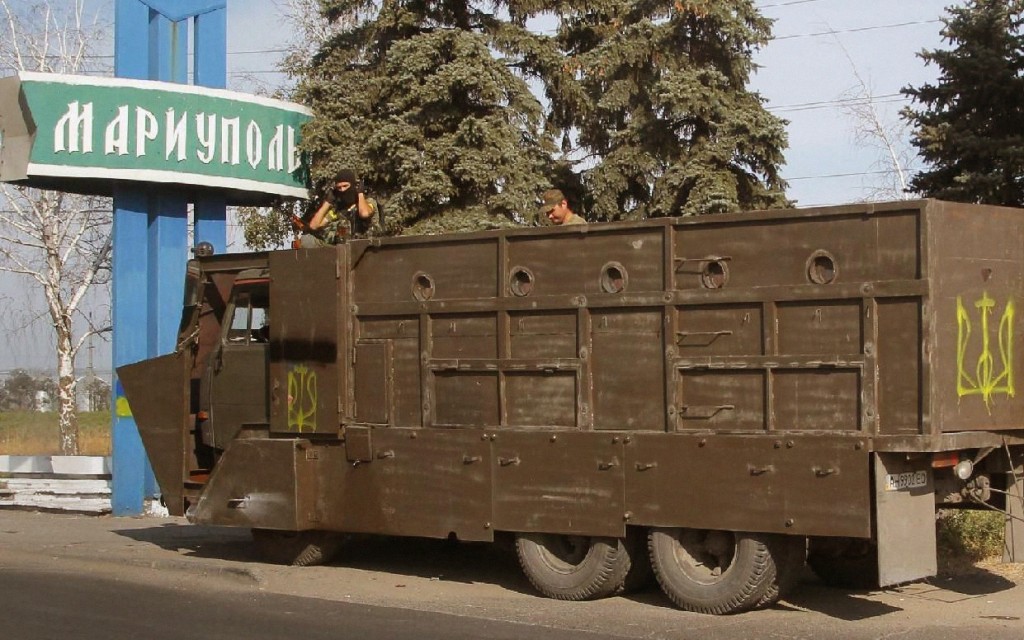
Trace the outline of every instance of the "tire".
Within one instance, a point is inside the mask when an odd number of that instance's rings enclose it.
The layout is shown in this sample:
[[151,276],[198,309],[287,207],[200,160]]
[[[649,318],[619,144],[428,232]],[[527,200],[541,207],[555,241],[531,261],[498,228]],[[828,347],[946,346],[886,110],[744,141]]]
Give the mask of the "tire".
[[622,539],[535,533],[521,533],[516,536],[516,551],[521,567],[531,583],[539,592],[548,597],[561,600],[588,600],[602,598],[621,591],[630,568],[629,554]]
[[314,566],[330,562],[341,548],[344,538],[341,534],[323,531],[302,531],[298,532],[261,529],[252,529],[255,552],[266,563],[296,566]]
[[776,536],[768,542],[772,552],[775,578],[771,581],[765,594],[757,604],[758,608],[769,607],[788,595],[798,584],[801,571],[806,563],[807,549],[807,539],[801,536]]
[[751,609],[761,601],[776,578],[767,535],[734,532],[673,528],[651,529],[649,544],[654,573],[663,591],[678,607],[690,611],[713,614],[729,614]]
[[871,589],[879,586],[877,545],[868,540],[844,538],[812,538],[809,544],[807,563],[824,584],[834,587],[852,589]]

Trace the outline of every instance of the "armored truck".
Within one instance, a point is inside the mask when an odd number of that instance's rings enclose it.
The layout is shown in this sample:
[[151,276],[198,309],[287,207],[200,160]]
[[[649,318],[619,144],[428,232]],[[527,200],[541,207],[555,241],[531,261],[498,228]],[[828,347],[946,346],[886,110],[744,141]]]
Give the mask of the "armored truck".
[[200,257],[188,262],[180,334],[175,352],[118,369],[168,510],[196,522],[250,528],[260,548],[277,560],[306,564],[326,559],[346,533],[512,542],[525,573],[541,594],[571,600],[609,596],[654,580],[677,606],[698,612],[729,613],[769,605],[785,593],[806,561],[826,582],[892,585],[936,574],[936,508],[996,509],[1020,520],[1024,449],[1024,398],[1015,392],[1024,358],[1015,306],[1024,298],[1024,211],[923,200],[447,235],[353,240],[328,248]]

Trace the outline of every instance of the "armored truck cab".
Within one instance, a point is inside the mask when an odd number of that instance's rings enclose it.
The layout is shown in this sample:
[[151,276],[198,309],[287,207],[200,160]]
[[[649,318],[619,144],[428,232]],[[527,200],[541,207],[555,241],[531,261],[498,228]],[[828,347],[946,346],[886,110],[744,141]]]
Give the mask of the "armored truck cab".
[[662,590],[680,607],[714,614],[743,610],[776,600],[806,559],[826,581],[895,584],[935,574],[935,507],[995,508],[1021,516],[1024,399],[1015,392],[1024,357],[1015,308],[1024,295],[1024,211],[927,201],[881,204],[346,242],[332,248],[207,257],[190,261],[179,343],[175,353],[118,369],[168,508],[197,522],[252,528],[263,547],[301,563],[325,557],[337,532],[486,540],[510,534],[529,579],[545,595],[567,599],[598,598],[641,583],[651,564]]

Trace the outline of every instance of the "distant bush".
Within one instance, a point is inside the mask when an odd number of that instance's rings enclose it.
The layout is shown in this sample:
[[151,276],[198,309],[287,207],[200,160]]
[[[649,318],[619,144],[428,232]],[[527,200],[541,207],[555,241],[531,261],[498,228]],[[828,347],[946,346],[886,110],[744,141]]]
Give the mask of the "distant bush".
[[973,561],[981,560],[1002,554],[1004,545],[1004,533],[1005,519],[1003,514],[991,511],[961,510],[943,510],[939,515],[937,522],[937,541],[940,554],[960,557]]

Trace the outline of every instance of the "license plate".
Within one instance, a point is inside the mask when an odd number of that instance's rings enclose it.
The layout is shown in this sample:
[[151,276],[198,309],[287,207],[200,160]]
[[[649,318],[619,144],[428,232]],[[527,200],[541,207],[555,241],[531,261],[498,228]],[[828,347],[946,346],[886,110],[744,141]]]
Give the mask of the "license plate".
[[926,471],[918,471],[895,474],[887,474],[885,478],[885,491],[896,491],[912,489],[927,486],[928,482],[928,475]]

